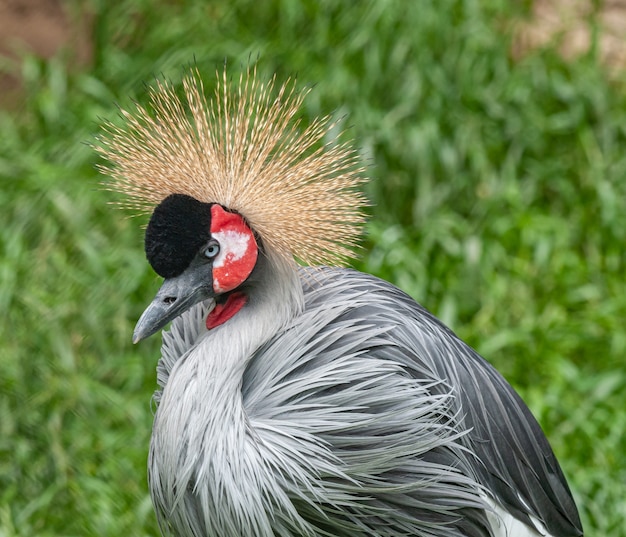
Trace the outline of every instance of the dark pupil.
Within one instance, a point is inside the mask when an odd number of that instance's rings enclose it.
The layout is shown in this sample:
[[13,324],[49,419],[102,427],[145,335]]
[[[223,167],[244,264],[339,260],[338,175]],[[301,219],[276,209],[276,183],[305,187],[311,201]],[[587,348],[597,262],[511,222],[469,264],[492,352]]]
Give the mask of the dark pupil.
[[208,257],[213,257],[218,254],[218,249],[217,245],[211,245],[209,246],[208,246],[205,252],[205,255]]

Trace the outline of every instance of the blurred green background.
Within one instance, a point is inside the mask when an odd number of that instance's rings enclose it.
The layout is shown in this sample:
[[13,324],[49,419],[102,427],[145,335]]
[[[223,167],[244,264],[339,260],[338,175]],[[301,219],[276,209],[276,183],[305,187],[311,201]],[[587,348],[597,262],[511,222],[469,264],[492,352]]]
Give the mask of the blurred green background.
[[22,88],[5,93],[0,111],[0,433],[0,536],[158,535],[146,484],[146,460],[152,417],[150,401],[159,351],[158,337],[132,347],[132,327],[159,284],[143,257],[143,221],[111,207],[116,196],[101,189],[96,156],[89,146],[103,118],[116,118],[117,106],[146,101],[146,88],[158,75],[179,82],[185,65],[196,62],[210,88],[225,59],[234,72],[254,61],[264,77],[277,72],[279,81],[296,74],[299,87],[314,86],[305,104],[304,120],[329,112],[341,118],[369,166],[371,215],[359,268],[392,281],[415,297],[496,365],[523,396],[543,426],[568,477],[588,535],[626,537],[626,68],[602,65],[600,3],[584,17],[592,45],[574,59],[562,59],[557,38],[542,47],[519,53],[515,28],[530,21],[533,3],[496,0],[384,0],[353,2],[298,0],[230,0],[200,1],[97,0],[63,4],[81,37],[46,60],[28,52],[2,60],[0,67],[22,79]]

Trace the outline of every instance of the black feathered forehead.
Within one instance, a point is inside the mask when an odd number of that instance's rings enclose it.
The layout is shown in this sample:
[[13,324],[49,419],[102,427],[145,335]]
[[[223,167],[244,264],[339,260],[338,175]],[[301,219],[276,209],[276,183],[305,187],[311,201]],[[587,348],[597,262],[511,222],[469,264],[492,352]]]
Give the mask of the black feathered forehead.
[[145,239],[145,250],[147,258],[152,267],[161,277],[168,278],[178,276],[187,268],[201,247],[210,239],[211,219],[211,204],[202,202],[190,196],[183,194],[171,194],[162,201],[154,210],[146,230]]

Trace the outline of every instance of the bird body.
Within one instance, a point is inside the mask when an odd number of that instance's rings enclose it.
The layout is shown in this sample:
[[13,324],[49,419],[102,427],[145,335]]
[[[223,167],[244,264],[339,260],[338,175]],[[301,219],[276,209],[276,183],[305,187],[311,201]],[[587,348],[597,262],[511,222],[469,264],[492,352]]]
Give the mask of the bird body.
[[241,79],[239,93],[230,91],[225,81],[215,107],[208,109],[199,86],[187,79],[185,87],[192,118],[188,120],[182,104],[171,90],[161,87],[153,96],[156,120],[141,108],[136,116],[124,112],[129,128],[111,127],[99,150],[112,162],[116,188],[155,208],[146,231],[147,260],[166,281],[135,327],[135,342],[153,334],[172,320],[171,330],[163,333],[162,355],[157,370],[156,412],[149,458],[149,486],[162,530],[181,537],[291,536],[429,536],[562,537],[583,535],[578,514],[562,472],[541,429],[521,399],[495,369],[415,301],[387,282],[349,269],[325,267],[302,268],[294,263],[294,257],[313,264],[335,262],[354,245],[363,200],[356,190],[360,170],[349,147],[337,145],[315,148],[327,133],[327,122],[315,123],[301,135],[289,126],[301,100],[283,87],[275,98],[253,78]]
[[[159,365],[159,408],[155,420],[149,467],[152,494],[164,525],[176,520],[175,535],[481,535],[577,535],[574,524],[577,515],[556,460],[528,410],[494,369],[414,301],[386,282],[346,269],[301,270],[293,292],[294,309],[279,311],[278,304],[285,304],[286,290],[267,289],[266,298],[222,327],[208,333],[203,323],[211,304],[199,304],[174,321],[171,331],[164,334],[163,355]],[[499,499],[489,495],[489,484],[495,478],[507,483],[521,495],[510,506],[523,514],[524,523],[510,515]],[[551,521],[555,534],[534,532],[531,518]],[[519,465],[533,470],[534,483],[515,482]],[[528,507],[538,490],[553,502]],[[494,441],[484,432],[490,427],[497,431],[498,446],[482,447]],[[298,288],[304,289],[304,308],[298,310]],[[502,460],[480,457],[496,451]],[[503,520],[508,516],[509,531],[505,533]],[[332,519],[332,531],[324,530]]]

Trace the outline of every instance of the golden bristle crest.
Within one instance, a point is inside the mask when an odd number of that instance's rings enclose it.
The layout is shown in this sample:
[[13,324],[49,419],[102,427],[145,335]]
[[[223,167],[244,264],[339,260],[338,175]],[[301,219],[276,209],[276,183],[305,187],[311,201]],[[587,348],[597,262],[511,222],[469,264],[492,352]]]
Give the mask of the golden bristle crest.
[[238,85],[219,75],[214,101],[207,103],[200,74],[195,69],[183,79],[184,99],[179,98],[172,86],[160,81],[150,93],[150,111],[138,104],[134,112],[120,111],[125,124],[120,127],[107,122],[95,148],[111,164],[100,169],[113,178],[110,188],[128,195],[130,199],[126,206],[142,211],[150,210],[171,193],[187,194],[201,201],[218,203],[243,215],[268,248],[288,259],[296,258],[307,264],[341,264],[346,257],[351,257],[360,235],[365,199],[357,188],[364,181],[358,155],[349,144],[326,140],[334,126],[328,116],[314,121],[302,130],[296,117],[307,91],[297,92],[290,80],[275,91],[275,76],[267,83],[260,82],[254,70],[241,74]]

